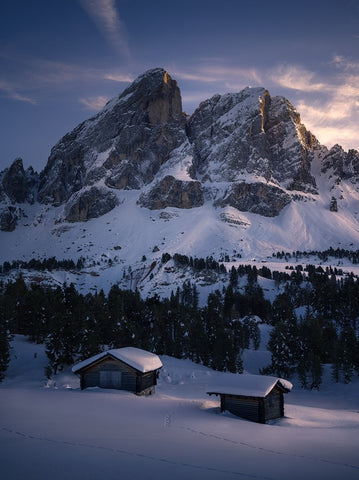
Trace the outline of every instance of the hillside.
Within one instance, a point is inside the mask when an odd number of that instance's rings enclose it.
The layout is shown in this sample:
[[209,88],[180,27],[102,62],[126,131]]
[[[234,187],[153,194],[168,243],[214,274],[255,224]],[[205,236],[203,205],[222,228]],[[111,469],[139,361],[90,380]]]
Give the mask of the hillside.
[[[245,263],[260,264],[265,261],[274,270],[281,270],[289,264],[272,258],[272,254],[281,251],[288,252],[297,251],[324,250],[330,247],[353,250],[359,243],[359,232],[356,228],[355,214],[350,211],[334,213],[314,202],[302,202],[290,205],[275,219],[237,211],[229,207],[219,211],[207,204],[199,209],[183,210],[171,208],[156,213],[136,206],[137,192],[122,192],[122,206],[100,217],[84,223],[66,224],[56,224],[56,208],[42,205],[40,214],[37,205],[26,207],[26,216],[13,232],[0,232],[2,261],[25,260],[54,257],[76,260],[84,256],[86,266],[78,272],[58,271],[41,273],[33,271],[23,273],[34,281],[42,277],[55,284],[74,283],[82,291],[103,288],[106,292],[116,282],[123,288],[131,288],[131,276],[127,275],[129,268],[134,272],[138,270],[138,280],[136,284],[141,291],[167,295],[184,281],[183,273],[174,268],[172,260],[166,266],[161,263],[162,253],[178,253],[200,258],[211,256],[218,261],[222,261],[228,270],[234,265]],[[345,270],[357,272],[357,267],[343,259]],[[318,259],[302,259],[303,263],[321,263]],[[339,264],[335,258],[327,260],[330,265]],[[156,264],[150,275],[146,276],[154,261]],[[230,261],[225,262],[226,254]]]

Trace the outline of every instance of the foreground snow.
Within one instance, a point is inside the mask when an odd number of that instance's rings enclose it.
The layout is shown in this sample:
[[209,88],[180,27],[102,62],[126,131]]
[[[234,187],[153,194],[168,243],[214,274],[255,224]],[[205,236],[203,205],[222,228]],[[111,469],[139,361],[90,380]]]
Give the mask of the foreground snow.
[[149,475],[159,479],[274,479],[357,479],[359,475],[359,461],[357,453],[359,438],[359,413],[358,408],[359,382],[344,386],[326,382],[320,392],[309,392],[294,388],[286,397],[285,417],[266,425],[255,424],[219,411],[219,402],[205,395],[207,386],[220,379],[222,374],[188,361],[161,356],[163,365],[155,396],[138,397],[130,393],[112,390],[92,389],[81,391],[77,377],[70,372],[64,372],[53,381],[47,382],[43,375],[43,368],[46,363],[43,347],[30,344],[21,337],[16,337],[7,379],[0,385],[0,461],[2,478],[7,480],[52,479],[130,479]]

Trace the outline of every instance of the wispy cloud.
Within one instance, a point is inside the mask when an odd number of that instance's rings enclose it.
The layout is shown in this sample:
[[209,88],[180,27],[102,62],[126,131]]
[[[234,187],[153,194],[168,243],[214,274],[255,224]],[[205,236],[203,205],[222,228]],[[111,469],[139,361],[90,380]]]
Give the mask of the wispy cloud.
[[88,83],[96,81],[107,80],[119,83],[127,83],[132,81],[133,77],[127,73],[124,73],[117,69],[111,70],[101,69],[85,66],[72,64],[49,60],[34,59],[32,61],[37,67],[33,76],[33,81],[46,85],[54,85],[58,84],[63,85],[67,84]]
[[108,102],[109,98],[101,96],[97,96],[97,97],[84,98],[80,98],[79,101],[81,103],[85,106],[87,110],[94,111],[98,111],[102,109],[106,104]]
[[183,94],[182,92],[182,97],[183,107],[185,111],[190,114],[200,105],[200,103],[210,98],[218,92],[209,90],[207,91],[202,89],[201,91],[192,91],[186,90]]
[[121,19],[115,5],[115,0],[78,0],[81,6],[93,21],[98,29],[108,42],[116,51],[127,59],[130,59],[130,52],[127,33],[125,25]]
[[186,80],[210,83],[220,83],[228,86],[231,85],[243,84],[247,82],[251,82],[259,83],[261,76],[258,70],[254,68],[241,68],[232,66],[215,65],[199,65],[191,69],[173,68],[173,74],[176,78]]
[[347,97],[330,97],[322,101],[315,101],[305,98],[297,102],[297,108],[300,113],[302,121],[306,126],[310,130],[316,135],[320,142],[330,147],[336,143],[340,144],[346,149],[354,148],[359,149],[359,144],[357,132],[357,128],[359,113],[359,102],[353,101]]
[[327,90],[328,85],[315,79],[315,74],[298,65],[281,65],[270,71],[267,75],[271,82],[284,88],[305,92],[315,92]]
[[341,145],[345,150],[354,149],[359,150],[359,145],[354,143],[357,136],[357,130],[356,126],[351,123],[348,124],[344,126],[335,125],[337,126],[314,125],[315,129],[311,127],[311,130],[323,145],[325,145],[330,148],[335,144]]
[[336,67],[342,69],[346,71],[354,70],[358,70],[358,63],[354,62],[342,55],[334,55],[333,59],[331,63],[332,64]]
[[309,104],[307,100],[300,100],[296,106],[301,115],[311,119],[311,122],[319,123],[338,121],[348,118],[349,114],[347,105],[345,101],[337,101],[315,102],[310,102]]
[[[61,89],[94,84],[98,86],[99,82],[106,81],[120,83],[128,83],[132,81],[133,77],[123,70],[116,68],[103,69],[90,66],[63,62],[54,60],[14,54],[14,53],[6,55],[0,51],[0,58],[2,61],[2,74],[0,80],[0,89],[9,93],[17,92],[20,96],[24,92],[41,92],[47,89]],[[21,69],[21,76],[17,73]],[[29,97],[27,100],[33,102]]]
[[130,75],[121,73],[112,72],[114,73],[106,73],[106,71],[103,75],[103,78],[109,80],[116,82],[125,83],[131,82],[135,79]]
[[7,82],[3,80],[0,80],[0,95],[4,96],[4,97],[12,99],[18,101],[29,103],[33,105],[35,105],[38,103],[34,99],[21,93],[21,87],[19,87],[14,84]]
[[[55,99],[64,94],[73,101],[79,101],[88,111],[99,111],[114,94],[114,88],[110,84],[128,84],[134,79],[130,74],[117,68],[102,69],[86,65],[74,64],[48,59],[17,55],[13,52],[8,54],[0,51],[0,58],[3,67],[0,78],[0,97],[34,105],[48,103],[49,98]],[[99,93],[99,95],[91,95],[91,90]],[[119,85],[118,93],[124,88]],[[17,73],[20,67],[22,75]],[[87,91],[88,97],[83,95]]]
[[192,111],[204,100],[209,98],[218,93],[234,92],[239,91],[249,85],[261,86],[261,72],[255,68],[247,68],[221,64],[221,60],[217,59],[210,59],[198,63],[198,65],[191,67],[185,67],[173,66],[170,70],[171,75],[178,81],[182,80],[194,85],[182,90],[182,98],[185,109]]
[[[349,60],[342,56],[335,55],[329,65],[336,70],[321,80],[318,79],[318,74],[301,68],[287,66],[286,70],[282,69],[284,82],[280,78],[278,84],[286,88],[296,90],[298,98],[296,106],[301,115],[302,121],[319,139],[324,144],[331,146],[335,143],[339,143],[345,148],[359,148],[357,136],[357,126],[359,115],[359,63]],[[273,82],[276,79],[272,77]]]

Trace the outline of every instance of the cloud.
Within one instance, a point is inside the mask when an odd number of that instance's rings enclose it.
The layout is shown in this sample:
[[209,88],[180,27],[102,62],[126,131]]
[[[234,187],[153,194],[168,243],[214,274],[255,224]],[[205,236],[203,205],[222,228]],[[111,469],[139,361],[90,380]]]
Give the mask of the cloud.
[[300,113],[302,122],[318,137],[319,141],[329,147],[337,143],[347,149],[355,148],[359,150],[359,144],[357,134],[357,126],[359,114],[359,101],[353,101],[352,96],[343,94],[346,91],[351,91],[344,88],[339,88],[337,92],[332,92],[322,101],[317,100],[303,99],[297,103],[297,108]]
[[261,79],[262,75],[258,69],[254,68],[227,67],[223,66],[220,66],[218,67],[205,67],[204,71],[216,76],[218,78],[224,79],[226,85],[233,85],[246,83],[246,87],[248,82],[254,82],[257,84],[261,83]]
[[338,90],[337,91],[338,95],[349,98],[352,98],[359,97],[359,74],[357,75],[353,75],[347,76],[343,79],[343,83],[342,84],[338,86]]
[[[118,83],[130,83],[133,79],[131,75],[118,69],[105,69],[84,65],[68,63],[59,61],[28,56],[12,54],[6,55],[0,52],[0,59],[3,60],[2,69],[2,79],[0,79],[0,89],[4,91],[13,92],[33,91],[42,92],[46,89],[61,89],[83,85],[97,84],[102,81],[110,81]],[[20,69],[21,75],[17,73]],[[28,98],[27,101],[34,101]]]
[[260,71],[254,68],[246,68],[220,64],[221,61],[216,59],[206,59],[199,63],[193,67],[185,67],[173,66],[169,70],[170,74],[178,81],[182,80],[190,85],[184,88],[180,85],[182,93],[182,99],[184,107],[188,112],[192,112],[203,101],[211,97],[217,93],[237,92],[251,84],[261,85],[261,75]]
[[233,66],[209,65],[200,65],[190,69],[173,68],[173,75],[179,79],[209,83],[220,83],[227,86],[242,85],[248,81],[258,83],[260,83],[261,76],[256,68],[241,68]]
[[295,103],[303,123],[317,136],[320,142],[328,146],[338,143],[346,149],[359,148],[359,141],[356,133],[359,114],[359,63],[348,59],[343,56],[335,55],[332,60],[326,65],[327,70],[322,72],[318,69],[317,71],[310,71],[301,66],[295,65],[281,65],[270,71],[268,77],[272,87],[276,89],[280,87],[289,90],[289,95],[296,99]]
[[105,97],[101,96],[97,96],[97,97],[84,98],[80,98],[79,101],[81,103],[85,106],[87,110],[94,111],[98,111],[102,109],[105,106],[109,99]]
[[214,82],[218,80],[214,77],[210,77],[206,76],[198,72],[192,72],[194,73],[184,71],[182,70],[174,70],[170,72],[176,79],[186,80],[198,82]]
[[114,73],[104,73],[103,78],[109,80],[116,82],[124,83],[128,83],[133,81],[134,79],[131,75],[113,72]]
[[320,123],[321,122],[337,122],[351,117],[351,113],[346,101],[344,99],[341,101],[339,99],[331,101],[330,100],[324,103],[317,103],[317,106],[312,101],[309,105],[307,100],[302,100],[297,103],[297,108],[301,115],[311,119],[312,122]]
[[212,97],[216,92],[214,91],[207,91],[203,90],[199,91],[192,91],[186,90],[182,95],[182,99],[183,107],[186,112],[190,114],[199,106],[201,102],[206,100]]
[[36,66],[35,72],[33,75],[33,80],[39,84],[46,85],[54,85],[58,84],[62,85],[66,84],[89,83],[95,82],[101,80],[108,80],[119,83],[130,83],[133,79],[129,74],[116,70],[107,70],[84,66],[59,62],[58,61],[34,59],[31,63]]
[[0,78],[0,98],[5,98],[34,105],[56,102],[64,94],[69,101],[78,101],[78,97],[87,110],[96,111],[101,109],[110,97],[112,97],[133,80],[132,76],[125,71],[118,68],[98,68],[86,65],[68,63],[59,61],[18,54],[14,52],[5,52],[0,50],[1,73]]
[[302,92],[313,92],[324,91],[328,89],[328,85],[324,82],[319,82],[315,80],[315,73],[311,72],[300,66],[294,65],[280,65],[269,72],[268,77],[271,82],[284,88],[301,91]]
[[21,88],[17,88],[15,84],[11,84],[3,80],[0,80],[0,92],[2,92],[2,95],[8,98],[18,101],[29,103],[33,105],[35,105],[38,103],[34,99],[24,95],[22,93],[18,93]]
[[127,59],[131,57],[129,48],[126,28],[117,11],[115,4],[115,0],[78,0],[81,6],[93,21],[98,29],[112,47],[120,54]]
[[337,68],[343,69],[344,71],[348,71],[353,70],[357,71],[359,66],[356,62],[352,61],[345,57],[341,55],[334,55],[333,59],[331,63],[332,64]]
[[330,148],[335,144],[341,145],[345,150],[354,149],[359,150],[359,144],[355,145],[353,139],[357,137],[357,129],[354,125],[350,124],[341,127],[339,126],[324,126],[316,125],[314,130],[311,129],[320,142]]

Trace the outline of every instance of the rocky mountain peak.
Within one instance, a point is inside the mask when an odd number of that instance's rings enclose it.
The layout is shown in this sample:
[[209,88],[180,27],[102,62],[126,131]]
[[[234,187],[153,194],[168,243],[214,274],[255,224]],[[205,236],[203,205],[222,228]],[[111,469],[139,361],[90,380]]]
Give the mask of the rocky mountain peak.
[[[182,111],[181,95],[177,84],[165,70],[157,68],[146,72],[140,76],[118,97],[108,102],[101,112],[80,125],[67,135],[53,148],[45,169],[41,176],[39,195],[40,202],[58,204],[75,201],[81,201],[81,195],[74,195],[85,187],[95,186],[99,182],[104,182],[108,189],[138,189],[151,182],[162,164],[167,161],[172,150],[179,146],[185,140],[185,116]],[[102,188],[95,190],[107,196],[109,192]],[[113,202],[101,202],[99,198],[97,203],[113,205]],[[74,204],[72,211],[78,210]]]
[[9,198],[11,202],[24,203],[26,199],[27,191],[26,175],[23,166],[23,162],[21,158],[17,158],[5,172],[2,182],[2,186],[6,194]]
[[349,178],[354,176],[357,181],[359,180],[359,152],[353,149],[350,150],[346,153],[340,145],[336,144],[327,152],[323,159],[322,166],[324,172],[331,170],[336,177],[338,182],[343,179]]
[[141,98],[138,103],[138,107],[147,114],[150,125],[156,125],[171,122],[183,122],[184,118],[182,108],[182,101],[180,91],[177,83],[163,68],[155,68],[148,71],[141,75],[134,81],[130,87],[123,92],[119,99],[135,94],[136,96],[139,94]]
[[34,203],[34,190],[38,180],[37,175],[31,167],[26,171],[24,170],[22,158],[16,158],[8,169],[3,172],[0,190],[6,195],[11,203],[22,203],[26,202],[30,203]]
[[8,169],[0,173],[0,230],[7,231],[14,231],[18,220],[22,214],[22,208],[16,205],[19,204],[28,203],[33,204],[36,198],[36,194],[38,183],[38,174],[30,167],[25,171],[23,166],[23,162],[21,158],[16,158]]

